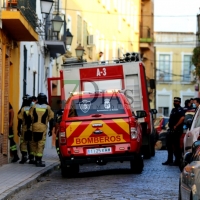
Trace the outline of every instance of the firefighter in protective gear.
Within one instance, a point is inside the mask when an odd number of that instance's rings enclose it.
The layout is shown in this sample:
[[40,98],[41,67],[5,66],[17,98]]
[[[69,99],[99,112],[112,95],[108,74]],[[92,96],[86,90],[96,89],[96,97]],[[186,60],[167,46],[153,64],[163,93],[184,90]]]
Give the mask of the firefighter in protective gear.
[[14,140],[13,124],[14,114],[14,112],[11,104],[9,102],[9,135],[10,145],[10,149],[13,155],[13,158],[11,162],[13,162],[13,163],[18,161],[19,159],[17,152],[17,148],[16,144]]
[[48,121],[50,125],[49,128],[48,136],[52,136],[52,132],[54,119],[54,114],[47,102],[47,97],[45,94],[41,93],[40,93],[37,98],[38,100],[36,104],[32,106],[29,113],[31,117],[32,129],[33,135],[33,139],[31,142],[31,150],[35,157],[35,162],[37,167],[45,167],[45,165],[42,161],[43,152],[45,144],[46,138],[46,134],[48,126]]
[[[20,138],[20,149],[22,156],[21,161],[18,163],[23,164],[28,160],[27,155],[27,151],[29,154],[28,144],[29,146],[29,141],[33,140],[32,139],[32,133],[30,130],[30,126],[29,121],[30,123],[30,117],[29,113],[30,107],[32,101],[32,97],[31,96],[27,94],[21,99],[23,99],[22,106],[18,113],[18,128],[17,126],[18,131],[18,135]],[[33,159],[31,155],[29,155],[29,160]]]
[[59,126],[62,119],[62,114],[63,116],[64,109],[62,109],[62,102],[63,101],[59,100],[57,102],[58,107],[59,105],[59,110],[56,112],[55,117],[55,125],[56,141],[56,150],[59,157],[60,159],[60,155],[59,142],[59,137],[58,139],[59,133]]

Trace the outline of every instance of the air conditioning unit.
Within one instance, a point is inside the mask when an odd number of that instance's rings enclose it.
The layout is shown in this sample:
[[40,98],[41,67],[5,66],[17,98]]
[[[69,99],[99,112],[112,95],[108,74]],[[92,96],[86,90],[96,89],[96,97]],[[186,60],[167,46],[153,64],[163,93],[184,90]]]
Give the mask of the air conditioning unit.
[[95,35],[89,35],[87,39],[87,44],[90,46],[92,46],[96,44],[96,39]]

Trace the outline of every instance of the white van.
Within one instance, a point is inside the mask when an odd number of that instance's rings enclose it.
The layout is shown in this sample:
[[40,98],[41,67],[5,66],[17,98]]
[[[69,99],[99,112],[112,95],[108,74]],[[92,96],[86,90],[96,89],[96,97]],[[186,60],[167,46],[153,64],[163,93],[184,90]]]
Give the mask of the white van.
[[187,152],[191,152],[192,148],[191,150],[192,145],[196,140],[197,142],[198,136],[200,140],[200,105],[199,105],[195,112],[193,119],[191,121],[187,121],[187,123],[188,129],[184,138],[184,155]]

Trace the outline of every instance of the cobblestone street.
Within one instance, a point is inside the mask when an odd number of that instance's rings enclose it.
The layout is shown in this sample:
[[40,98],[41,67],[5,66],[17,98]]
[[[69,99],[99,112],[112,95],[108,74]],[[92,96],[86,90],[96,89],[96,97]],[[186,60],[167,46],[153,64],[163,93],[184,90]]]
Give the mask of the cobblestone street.
[[15,195],[11,200],[34,200],[32,199],[65,200],[103,200],[113,199],[122,200],[178,200],[178,188],[180,171],[179,171],[178,167],[172,166],[163,166],[161,163],[166,160],[166,151],[157,151],[155,156],[149,160],[145,160],[145,167],[141,175],[130,174],[130,166],[129,162],[119,163],[109,163],[105,166],[91,165],[84,165],[80,167],[80,173],[77,178],[63,179],[61,176],[59,169],[47,176],[42,178],[39,182],[28,189],[26,189]]

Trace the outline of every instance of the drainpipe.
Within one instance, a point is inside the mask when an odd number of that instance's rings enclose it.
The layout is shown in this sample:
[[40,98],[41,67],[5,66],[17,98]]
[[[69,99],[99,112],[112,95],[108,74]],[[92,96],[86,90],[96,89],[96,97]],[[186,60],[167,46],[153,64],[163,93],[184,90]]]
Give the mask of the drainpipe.
[[156,108],[156,88],[157,84],[156,77],[156,67],[157,69],[156,64],[157,64],[156,59],[156,47],[154,47],[154,75],[155,83],[154,96],[154,108]]

